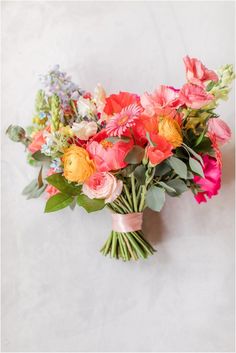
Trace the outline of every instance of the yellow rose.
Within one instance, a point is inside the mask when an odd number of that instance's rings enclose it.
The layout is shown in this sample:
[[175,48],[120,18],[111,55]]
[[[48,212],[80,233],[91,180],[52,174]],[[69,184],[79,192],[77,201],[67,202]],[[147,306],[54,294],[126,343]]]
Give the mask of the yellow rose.
[[159,135],[163,136],[168,142],[172,144],[175,148],[181,145],[183,141],[181,130],[181,129],[178,123],[173,119],[169,117],[161,117],[158,126],[159,131]]
[[90,158],[88,153],[84,148],[76,146],[77,145],[72,145],[67,149],[65,151],[62,159],[64,164],[64,175],[66,179],[72,182],[82,183],[89,179],[89,178],[95,171],[95,167],[94,163]]

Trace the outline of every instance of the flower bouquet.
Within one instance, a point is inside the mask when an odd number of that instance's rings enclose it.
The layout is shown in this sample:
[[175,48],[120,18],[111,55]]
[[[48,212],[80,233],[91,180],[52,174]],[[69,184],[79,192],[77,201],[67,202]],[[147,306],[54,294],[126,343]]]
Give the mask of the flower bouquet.
[[232,66],[228,65],[220,68],[217,72],[207,69],[199,60],[186,56],[184,60],[187,82],[179,89],[162,85],[152,93],[145,93],[140,96],[134,93],[122,92],[108,96],[102,86],[98,85],[93,93],[84,91],[71,81],[70,77],[56,66],[45,75],[40,77],[43,87],[37,92],[33,122],[26,130],[19,126],[13,125],[8,127],[7,134],[14,141],[24,143],[29,164],[39,169],[38,177],[25,187],[23,193],[28,199],[39,197],[42,193],[46,194],[45,212],[52,212],[60,210],[68,206],[72,209],[77,205],[82,207],[89,213],[108,207],[111,211],[112,221],[112,231],[101,250],[102,254],[126,261],[146,258],[155,251],[142,232],[142,224],[143,212],[146,206],[158,212],[162,209],[167,194],[172,197],[177,197],[189,189],[198,203],[205,202],[220,190],[222,162],[220,147],[230,139],[231,132],[226,123],[219,118],[215,111],[220,99],[227,99],[230,84],[234,78]]

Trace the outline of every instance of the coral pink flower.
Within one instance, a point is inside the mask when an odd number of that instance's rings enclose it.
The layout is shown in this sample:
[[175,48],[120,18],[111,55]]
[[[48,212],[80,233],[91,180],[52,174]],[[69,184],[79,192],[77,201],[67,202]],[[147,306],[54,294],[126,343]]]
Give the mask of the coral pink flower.
[[143,109],[139,106],[136,104],[132,104],[124,108],[118,113],[116,113],[113,117],[109,119],[106,126],[106,130],[109,136],[117,136],[121,137],[129,128],[133,127],[136,123],[136,121],[139,117]]
[[179,90],[169,86],[162,85],[152,94],[144,93],[144,94],[141,98],[141,103],[145,110],[144,112],[145,114],[150,116],[159,115],[169,115],[174,113],[175,114],[176,113],[176,109],[180,107],[181,104],[179,100]]
[[44,131],[46,130],[40,130],[34,135],[33,140],[28,146],[28,150],[32,153],[34,153],[40,150],[41,150],[42,145],[45,144],[46,141],[44,135]]
[[203,65],[201,61],[195,58],[190,58],[189,56],[185,56],[183,60],[184,60],[186,71],[187,80],[191,83],[199,86],[204,87],[204,83],[208,81],[213,81],[217,82],[218,81],[218,77],[216,73],[214,71],[210,70],[209,70]]
[[132,149],[133,145],[133,139],[127,142],[121,141],[115,143],[105,140],[108,136],[105,130],[102,130],[90,140],[87,146],[87,150],[89,153],[91,158],[94,160],[97,171],[105,172],[106,171],[115,170],[126,167],[127,163],[124,160],[128,152]]
[[123,108],[127,107],[133,104],[137,104],[140,105],[140,98],[138,95],[126,92],[121,92],[118,94],[113,94],[108,97],[105,99],[106,103],[104,109],[104,113],[110,116],[116,113],[120,113],[121,112]]
[[189,84],[186,84],[181,88],[179,96],[182,103],[189,107],[193,109],[199,109],[204,106],[208,104],[214,99],[213,95],[207,93],[202,87],[188,83]]
[[207,201],[206,195],[209,199],[210,198],[215,195],[217,195],[219,190],[221,186],[221,173],[222,175],[221,168],[216,159],[207,155],[205,155],[201,158],[203,158],[204,166],[203,165],[204,178],[203,178],[199,176],[194,176],[194,179],[193,179],[196,184],[200,185],[202,192],[200,192],[194,196],[198,203],[205,202]]
[[104,199],[106,203],[110,203],[114,201],[120,194],[122,190],[123,186],[123,182],[122,181],[117,179],[113,174],[106,172],[98,172],[94,174],[93,174],[87,182],[83,184],[82,190],[85,195],[92,199],[96,198],[97,199]]
[[215,153],[215,157],[220,167],[222,167],[222,154],[219,148],[219,146],[215,135],[213,134],[208,132],[208,136],[210,139],[212,143],[212,147]]
[[173,146],[163,137],[159,135],[152,133],[150,135],[151,141],[156,145],[147,147],[147,155],[149,159],[150,164],[154,166],[160,163],[164,160],[171,156],[173,154],[172,152]]
[[224,144],[229,141],[229,140],[231,137],[231,130],[229,127],[222,119],[218,118],[211,118],[208,123],[208,131],[210,134],[215,136],[217,142],[223,144]]
[[[53,196],[60,192],[58,189],[53,186],[49,184],[48,184],[45,190],[47,192],[47,196],[48,198]],[[51,176],[51,175],[55,174],[55,170],[52,168],[50,168],[47,173],[47,176]]]

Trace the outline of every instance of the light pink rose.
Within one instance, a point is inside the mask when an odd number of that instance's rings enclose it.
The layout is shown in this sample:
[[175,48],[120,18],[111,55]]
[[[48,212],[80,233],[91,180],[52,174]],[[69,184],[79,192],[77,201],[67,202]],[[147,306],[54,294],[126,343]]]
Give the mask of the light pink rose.
[[203,159],[204,164],[203,166],[204,178],[195,175],[193,181],[201,187],[202,191],[195,195],[195,198],[198,203],[205,202],[207,201],[206,195],[209,199],[210,198],[215,195],[217,195],[219,190],[221,186],[221,174],[222,174],[220,165],[219,164],[215,158],[207,155],[206,155],[202,157]]
[[82,190],[85,195],[92,199],[96,198],[97,199],[104,199],[106,203],[110,203],[114,201],[120,194],[122,190],[123,185],[122,181],[117,179],[114,175],[108,172],[97,172],[91,176],[87,182],[83,184]]
[[188,107],[192,108],[193,109],[199,109],[204,106],[208,104],[214,99],[213,95],[209,94],[201,87],[193,84],[187,83],[181,89],[179,95],[180,101]]
[[189,56],[185,56],[183,60],[184,60],[186,71],[187,80],[191,83],[199,86],[204,87],[204,84],[208,81],[213,81],[217,82],[218,81],[218,77],[216,73],[214,71],[210,70],[209,70],[203,65],[201,61],[195,58],[190,58]]
[[145,93],[141,96],[141,104],[145,110],[145,114],[152,116],[156,114],[158,115],[162,114],[163,115],[169,115],[172,111],[178,109],[181,104],[179,100],[179,90],[169,86],[161,85],[153,94]]
[[218,118],[211,118],[208,123],[208,131],[211,137],[213,135],[218,143],[224,144],[229,141],[229,140],[231,137],[231,131],[229,127],[222,119]]

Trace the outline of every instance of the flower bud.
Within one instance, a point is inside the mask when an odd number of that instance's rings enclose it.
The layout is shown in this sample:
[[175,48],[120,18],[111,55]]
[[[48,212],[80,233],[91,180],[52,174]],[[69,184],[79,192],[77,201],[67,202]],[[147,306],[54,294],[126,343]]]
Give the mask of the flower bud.
[[25,138],[25,130],[21,127],[17,125],[10,125],[6,131],[6,133],[11,140],[15,142],[22,142]]

